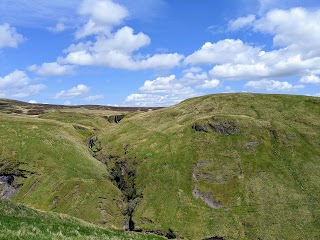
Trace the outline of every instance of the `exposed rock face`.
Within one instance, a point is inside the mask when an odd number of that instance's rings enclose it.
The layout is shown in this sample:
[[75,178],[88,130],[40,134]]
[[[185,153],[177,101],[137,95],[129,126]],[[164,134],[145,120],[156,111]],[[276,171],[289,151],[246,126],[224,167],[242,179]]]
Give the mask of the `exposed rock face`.
[[157,235],[162,236],[168,239],[176,239],[177,237],[173,230],[169,228],[168,231],[169,232],[158,230],[148,230],[138,229],[134,230],[137,232],[141,232],[149,234],[153,234]]
[[226,135],[232,135],[240,132],[240,128],[235,120],[229,121],[219,121],[219,120],[215,118],[214,121],[215,119],[217,123],[209,123],[209,125],[213,130],[214,131],[219,134]]
[[6,176],[0,176],[0,198],[3,199],[9,199],[15,195],[21,186],[22,185],[15,185],[13,184],[14,180],[14,176],[12,175],[8,175]]
[[212,117],[207,124],[195,124],[191,127],[194,129],[199,132],[207,132],[205,133],[212,132],[212,131],[222,135],[232,135],[240,132],[240,128],[236,120],[225,120],[214,117]]
[[111,116],[107,116],[103,117],[105,118],[111,123],[118,123],[126,116],[124,115],[115,115]]
[[[210,208],[214,209],[218,209],[223,208],[223,206],[221,202],[214,199],[213,193],[200,191],[197,187],[198,178],[199,176],[203,177],[203,176],[203,174],[200,175],[198,171],[201,166],[205,165],[204,161],[199,163],[198,162],[194,168],[192,177],[195,183],[195,187],[193,191],[192,192],[193,197],[196,199],[202,199]],[[208,176],[207,173],[204,177],[210,177],[213,181],[213,177],[212,175]]]
[[203,240],[224,240],[224,238],[222,237],[217,236],[213,236],[213,237],[204,238]]
[[197,199],[201,198],[210,208],[215,209],[219,209],[223,207],[222,203],[219,201],[215,201],[213,194],[210,192],[202,192],[200,191],[196,188],[195,187],[191,195],[193,195],[195,199]]
[[196,124],[192,126],[192,128],[199,132],[208,132],[208,131],[207,127],[202,125]]
[[22,163],[18,162],[11,161],[7,159],[0,159],[0,198],[5,199],[9,199],[13,197],[18,191],[22,184],[17,184],[15,180],[18,178],[26,178],[31,175],[33,175],[36,173],[25,170],[19,168],[20,164]]

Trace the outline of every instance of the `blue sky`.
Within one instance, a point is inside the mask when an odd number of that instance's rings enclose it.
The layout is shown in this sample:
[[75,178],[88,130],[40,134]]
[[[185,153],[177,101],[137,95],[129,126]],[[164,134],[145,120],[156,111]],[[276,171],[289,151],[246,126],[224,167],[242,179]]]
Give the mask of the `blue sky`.
[[58,0],[54,1],[42,0],[1,0],[0,5],[0,97],[40,103],[79,104],[99,104],[137,106],[168,106],[188,98],[206,94],[232,92],[249,92],[295,94],[320,96],[320,2],[313,0],[300,1],[296,0],[230,0],[220,1],[204,0],[198,1],[166,0]]

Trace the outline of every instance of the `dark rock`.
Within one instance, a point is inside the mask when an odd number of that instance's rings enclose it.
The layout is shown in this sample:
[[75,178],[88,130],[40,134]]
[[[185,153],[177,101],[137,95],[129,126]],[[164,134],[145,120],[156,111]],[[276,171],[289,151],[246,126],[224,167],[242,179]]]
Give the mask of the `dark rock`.
[[214,237],[209,237],[202,239],[205,240],[224,240],[224,238],[222,237],[216,236],[212,236]]
[[165,236],[166,238],[171,239],[176,239],[177,237],[173,230],[169,228],[168,231],[168,232]]
[[192,126],[193,129],[199,132],[204,132],[208,133],[207,127],[202,125],[200,125],[196,124]]
[[90,139],[88,143],[88,146],[91,150],[95,144],[93,139]]
[[228,121],[220,122],[216,124],[212,123],[209,123],[209,125],[213,131],[214,131],[219,134],[226,135],[232,135],[240,132],[240,128],[235,120],[231,120],[233,121]]
[[3,175],[1,176],[0,177],[0,186],[2,186],[0,193],[0,198],[3,199],[9,199],[12,197],[17,193],[19,189],[22,185],[15,185],[13,184],[15,177],[14,179],[14,175]]
[[168,239],[176,239],[177,237],[173,230],[169,228],[168,231],[169,232],[158,230],[151,230],[137,229],[133,231],[141,232],[149,234],[154,234],[160,236],[162,236]]
[[12,175],[8,175],[6,176],[0,176],[0,183],[4,184],[5,183],[11,185],[12,185],[12,184],[14,180],[14,176]]
[[105,116],[104,118],[108,120],[110,123],[118,123],[126,116],[124,115],[115,115],[111,116]]

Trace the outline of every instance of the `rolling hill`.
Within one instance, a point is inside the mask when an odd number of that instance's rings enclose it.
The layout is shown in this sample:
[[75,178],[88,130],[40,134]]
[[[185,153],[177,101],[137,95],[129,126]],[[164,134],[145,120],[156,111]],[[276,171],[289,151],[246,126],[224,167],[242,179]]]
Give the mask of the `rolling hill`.
[[152,233],[170,238],[201,239],[318,239],[320,235],[320,119],[320,98],[283,95],[267,95],[243,93],[211,95],[190,99],[169,108],[155,109],[114,108],[97,106],[68,107],[44,105],[34,105],[4,99],[0,100],[0,141],[1,145],[0,168],[1,196],[15,202],[41,210],[67,214],[102,227]]

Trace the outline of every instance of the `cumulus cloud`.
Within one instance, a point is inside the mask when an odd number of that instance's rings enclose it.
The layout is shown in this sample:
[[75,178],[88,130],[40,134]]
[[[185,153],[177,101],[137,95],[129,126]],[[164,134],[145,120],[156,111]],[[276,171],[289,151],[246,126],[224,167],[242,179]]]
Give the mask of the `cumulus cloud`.
[[185,59],[185,64],[195,65],[204,64],[210,64],[233,63],[240,63],[255,62],[261,51],[261,48],[257,47],[253,47],[242,42],[242,40],[226,39],[216,42],[218,43],[213,43],[209,42],[205,43],[201,48],[190,55]]
[[188,97],[184,97],[180,95],[173,95],[167,94],[163,95],[155,94],[139,94],[135,93],[137,94],[132,94],[127,97],[124,102],[125,105],[134,106],[147,107],[168,106],[176,104],[186,99]]
[[90,92],[90,88],[83,84],[80,84],[68,90],[63,90],[58,93],[53,97],[56,99],[69,99],[83,96]]
[[48,30],[52,32],[57,33],[65,31],[65,30],[69,28],[62,22],[58,22],[54,27],[49,27]]
[[110,35],[112,28],[122,23],[125,18],[129,15],[128,10],[123,6],[119,4],[115,3],[111,0],[84,0],[79,10],[79,14],[83,16],[89,16],[89,21],[76,32],[76,38],[79,39],[88,36],[97,34],[101,34]]
[[303,88],[305,87],[302,85],[294,85],[286,81],[281,82],[281,81],[272,80],[268,80],[264,79],[266,80],[253,81],[249,81],[249,82],[245,84],[245,87],[261,90],[272,91],[291,91]]
[[237,19],[229,21],[228,25],[228,29],[231,31],[235,31],[240,29],[246,27],[250,26],[256,20],[256,16],[251,14],[250,15],[243,17],[241,17]]
[[89,102],[94,102],[98,100],[104,99],[104,96],[102,95],[92,95],[94,96],[89,96],[83,99],[86,101]]
[[41,66],[35,65],[30,66],[29,65],[28,70],[34,72],[39,75],[44,76],[52,76],[67,75],[74,74],[74,72],[75,66],[67,65],[61,65],[55,62],[49,63],[44,62]]
[[304,55],[311,56],[315,53],[319,54],[320,40],[319,42],[320,32],[320,28],[319,24],[320,18],[320,10],[315,11],[309,10],[302,8],[295,8],[288,10],[273,10],[267,13],[266,16],[259,19],[254,23],[254,30],[262,32],[272,34],[274,35],[273,41],[274,45],[282,47],[289,47],[291,51],[300,51],[304,50],[308,51]]
[[37,101],[33,100],[29,100],[31,101],[28,101],[28,103],[33,104],[37,104]]
[[143,86],[139,89],[141,93],[132,94],[126,98],[124,102],[126,105],[139,106],[166,106],[175,104],[184,100],[191,97],[200,95],[190,87],[189,88],[188,84],[181,79],[176,79],[178,78],[174,75],[163,77],[159,77],[154,80],[146,80]]
[[154,80],[146,80],[144,84],[145,85],[140,88],[140,91],[144,92],[153,93],[167,93],[174,90],[179,90],[183,88],[183,85],[182,85],[173,81],[177,80],[175,75],[171,75],[168,77],[160,77]]
[[0,96],[8,98],[22,98],[34,95],[38,93],[45,88],[45,85],[41,84],[35,84],[35,85],[30,82],[32,82],[31,80],[25,72],[17,70],[15,70],[15,71],[11,73],[4,77],[0,77]]
[[203,84],[196,86],[196,88],[201,89],[209,89],[218,87],[220,85],[220,81],[216,79],[212,80],[205,80]]
[[251,26],[253,31],[269,34],[273,36],[273,42],[275,49],[270,51],[264,51],[262,47],[258,47],[245,43],[240,40],[228,39],[222,40],[215,43],[208,42],[199,49],[185,59],[185,64],[194,65],[211,65],[210,77],[214,79],[255,80],[270,78],[277,78],[293,76],[303,76],[316,75],[320,73],[320,37],[320,10],[314,11],[301,8],[295,8],[287,10],[271,10],[264,16],[257,19],[246,17],[234,21],[229,24],[236,24],[235,29],[247,23]]
[[220,86],[220,80],[216,79],[212,79],[207,72],[203,71],[201,68],[197,67],[191,67],[193,68],[185,69],[183,72],[184,74],[180,80],[181,83],[185,85],[195,85],[196,90],[197,89],[211,89]]
[[134,56],[134,52],[150,44],[151,40],[147,35],[141,32],[137,34],[134,34],[134,30],[127,26],[126,26],[116,31],[113,35],[107,36],[97,36],[95,41],[80,42],[80,43],[71,45],[68,49],[65,50],[67,56],[58,60],[62,63],[80,65],[95,65],[116,68],[133,70],[137,70],[153,68],[168,69],[179,65],[184,56],[177,53],[169,54],[159,54],[143,56],[138,54]]
[[18,47],[18,45],[24,41],[24,38],[21,34],[17,33],[16,29],[13,27],[6,23],[5,23],[1,25],[0,26],[0,49],[2,48],[9,47],[14,48]]
[[301,78],[299,82],[302,83],[318,84],[320,84],[320,78],[318,76],[314,75],[308,75],[310,76],[305,76]]

